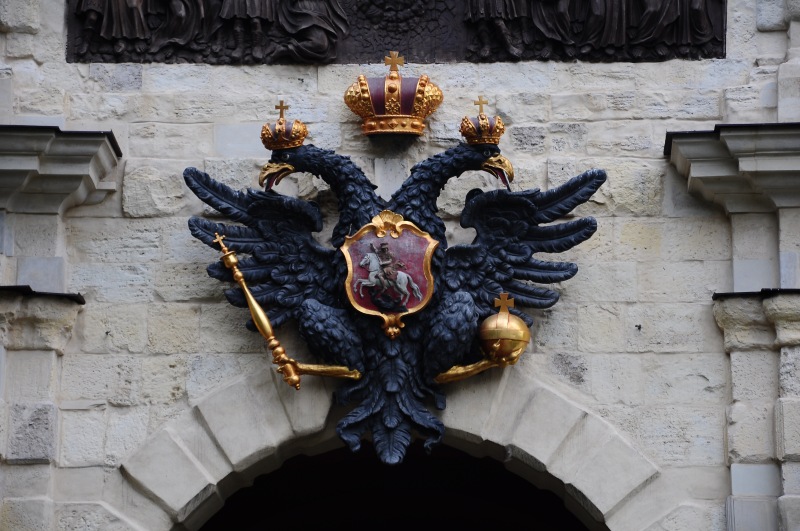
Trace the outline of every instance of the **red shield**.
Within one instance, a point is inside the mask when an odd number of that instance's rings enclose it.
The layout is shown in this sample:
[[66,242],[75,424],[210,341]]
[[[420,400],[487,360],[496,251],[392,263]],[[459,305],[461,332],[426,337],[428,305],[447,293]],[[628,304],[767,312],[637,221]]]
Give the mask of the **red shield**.
[[431,272],[431,257],[438,244],[430,235],[391,211],[384,211],[354,235],[347,238],[341,249],[347,261],[348,273],[346,284],[347,295],[354,307],[363,313],[382,317],[387,335],[392,338],[396,337],[403,326],[400,317],[419,311],[425,307],[433,295],[434,284]]

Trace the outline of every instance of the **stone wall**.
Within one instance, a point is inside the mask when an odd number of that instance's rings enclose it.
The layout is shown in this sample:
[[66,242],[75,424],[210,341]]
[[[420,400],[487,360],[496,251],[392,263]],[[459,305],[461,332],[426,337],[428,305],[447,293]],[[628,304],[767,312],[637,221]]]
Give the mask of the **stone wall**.
[[[443,415],[452,445],[507,460],[509,468],[535,482],[550,478],[565,497],[614,530],[725,530],[727,498],[733,491],[730,465],[796,462],[798,442],[783,420],[780,451],[776,450],[772,407],[779,395],[778,360],[796,355],[796,347],[764,346],[770,354],[754,359],[726,346],[712,310],[712,293],[735,291],[733,257],[762,253],[762,219],[738,227],[751,238],[732,239],[732,221],[720,207],[689,194],[686,179],[663,155],[667,131],[711,130],[717,124],[798,121],[797,75],[798,9],[795,2],[729,0],[726,59],[638,64],[524,63],[420,65],[407,56],[406,75],[428,74],[446,95],[422,139],[403,149],[366,139],[341,97],[358,74],[383,75],[383,50],[376,50],[374,65],[235,67],[170,64],[66,64],[62,1],[15,0],[0,7],[0,123],[8,125],[56,125],[65,130],[112,130],[123,158],[100,178],[108,197],[50,213],[50,229],[33,230],[37,222],[18,211],[4,210],[3,234],[20,245],[3,245],[2,277],[8,285],[26,278],[36,291],[36,275],[27,275],[23,258],[60,258],[64,292],[84,294],[86,306],[35,298],[2,300],[5,347],[0,354],[0,494],[0,529],[168,529],[176,522],[195,529],[237,488],[296,452],[321,451],[337,443],[327,422],[332,384],[307,378],[300,393],[287,388],[271,370],[262,339],[244,329],[246,313],[225,303],[220,284],[204,275],[215,254],[190,236],[185,221],[206,211],[182,183],[182,169],[192,165],[235,187],[254,186],[259,169],[269,156],[258,139],[262,123],[276,119],[275,105],[281,98],[291,106],[287,116],[306,122],[312,143],[353,157],[388,198],[414,163],[458,142],[461,116],[476,113],[472,101],[482,93],[508,126],[500,146],[516,168],[514,188],[551,187],[591,167],[605,168],[610,179],[577,214],[597,217],[597,235],[562,258],[578,262],[580,274],[559,286],[561,301],[551,310],[536,312],[532,346],[517,366],[453,386]],[[468,189],[496,187],[491,177],[475,173],[450,181],[439,202],[453,243],[471,238],[456,223]],[[319,201],[333,218],[331,199],[320,180],[301,175],[281,182],[280,191]],[[291,356],[311,361],[304,344],[289,329],[278,331]],[[31,319],[46,323],[54,338],[49,343],[21,331]],[[781,401],[781,419],[794,419],[796,398]]]

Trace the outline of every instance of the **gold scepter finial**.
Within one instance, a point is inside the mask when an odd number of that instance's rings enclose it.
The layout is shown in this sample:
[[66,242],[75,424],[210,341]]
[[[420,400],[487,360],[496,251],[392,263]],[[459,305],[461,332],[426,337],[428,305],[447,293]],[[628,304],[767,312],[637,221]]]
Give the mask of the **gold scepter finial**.
[[362,374],[357,370],[352,370],[347,367],[307,364],[300,363],[286,355],[285,350],[275,336],[267,314],[253,296],[246,285],[243,273],[238,269],[238,260],[234,251],[230,251],[223,242],[226,236],[215,233],[216,238],[212,241],[218,244],[223,254],[221,260],[225,266],[233,272],[233,279],[242,289],[252,317],[257,329],[264,338],[273,355],[273,363],[278,365],[277,372],[281,373],[285,382],[296,389],[300,388],[300,375],[304,374],[354,379],[360,379]]

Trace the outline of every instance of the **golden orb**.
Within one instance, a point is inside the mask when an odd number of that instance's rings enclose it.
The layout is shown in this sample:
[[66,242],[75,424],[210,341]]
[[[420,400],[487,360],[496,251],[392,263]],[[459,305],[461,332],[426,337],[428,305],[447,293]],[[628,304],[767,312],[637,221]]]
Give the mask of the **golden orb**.
[[519,356],[526,348],[531,338],[530,330],[522,319],[504,310],[499,313],[491,316],[484,320],[479,329],[479,335],[481,347],[484,354],[488,359],[503,365],[516,363]]

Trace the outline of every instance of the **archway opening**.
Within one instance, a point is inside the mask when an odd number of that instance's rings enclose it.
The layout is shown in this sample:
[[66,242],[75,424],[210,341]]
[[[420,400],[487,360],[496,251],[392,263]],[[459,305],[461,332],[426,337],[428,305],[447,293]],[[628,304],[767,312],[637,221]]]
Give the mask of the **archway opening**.
[[524,479],[506,470],[502,463],[490,458],[477,458],[454,448],[441,445],[428,456],[419,442],[410,447],[403,464],[396,466],[387,466],[380,463],[373,449],[367,445],[357,454],[343,448],[315,456],[296,456],[285,461],[280,469],[258,477],[251,486],[239,490],[227,500],[225,506],[207,521],[200,531],[217,531],[235,529],[243,531],[260,530],[272,525],[289,525],[294,529],[392,529],[407,525],[411,528],[428,528],[433,527],[470,529],[529,528],[541,531],[583,531],[588,529],[575,514],[566,509],[562,499],[552,492],[538,488]]

